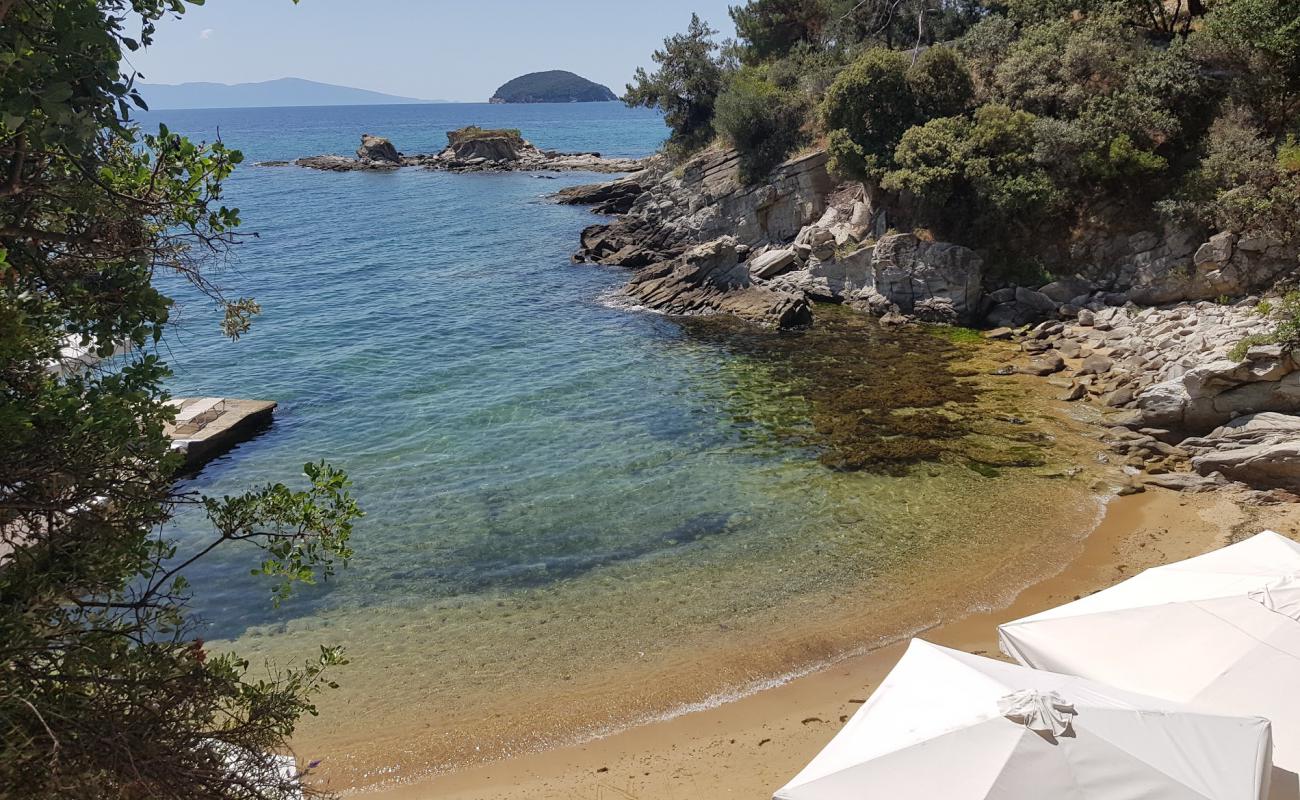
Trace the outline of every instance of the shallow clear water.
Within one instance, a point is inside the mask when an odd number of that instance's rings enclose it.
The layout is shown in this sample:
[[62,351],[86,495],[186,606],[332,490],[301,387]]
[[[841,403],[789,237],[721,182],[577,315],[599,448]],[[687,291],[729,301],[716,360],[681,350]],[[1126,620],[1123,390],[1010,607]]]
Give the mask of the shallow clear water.
[[[658,117],[610,103],[549,106],[452,105],[163,112],[146,117],[198,138],[221,137],[249,157],[227,188],[249,231],[257,232],[219,276],[236,293],[256,296],[266,311],[238,344],[222,341],[210,305],[174,286],[182,302],[168,338],[174,393],[271,399],[280,403],[272,428],[209,466],[186,487],[218,494],[296,477],[303,461],[325,458],[347,468],[367,516],[357,526],[354,564],[335,579],[273,609],[264,585],[247,574],[255,554],[233,549],[205,562],[190,574],[209,639],[238,639],[241,652],[278,658],[309,655],[316,641],[346,644],[355,662],[301,738],[347,784],[506,753],[617,725],[786,671],[931,619],[949,605],[973,599],[949,581],[964,571],[974,580],[1007,568],[1027,580],[1023,557],[1042,558],[1089,524],[1094,510],[1082,482],[1062,480],[1058,467],[1072,456],[1049,452],[1044,467],[991,477],[950,459],[917,468],[906,477],[832,471],[820,463],[815,430],[824,423],[818,365],[804,362],[798,337],[745,334],[610,308],[601,299],[625,278],[623,271],[569,263],[580,229],[595,220],[585,209],[547,203],[544,195],[599,175],[453,175],[408,168],[394,173],[327,173],[251,162],[353,150],[362,131],[387,136],[405,153],[436,151],[448,130],[467,124],[516,127],[540,147],[638,157],[653,151],[665,133]],[[848,350],[816,357],[868,367],[886,351],[936,372],[948,369],[953,349],[918,336],[882,348],[880,331],[856,332]],[[1019,441],[1024,431],[989,417],[973,435]],[[174,533],[192,544],[205,533],[200,519],[182,513]],[[1026,535],[1055,525],[1057,540]],[[428,734],[412,744],[411,727]]]

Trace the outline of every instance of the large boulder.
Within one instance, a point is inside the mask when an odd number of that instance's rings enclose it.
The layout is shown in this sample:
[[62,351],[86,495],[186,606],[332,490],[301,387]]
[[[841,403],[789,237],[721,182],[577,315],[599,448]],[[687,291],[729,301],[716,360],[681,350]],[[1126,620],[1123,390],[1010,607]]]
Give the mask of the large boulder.
[[810,308],[803,294],[754,283],[748,264],[739,261],[736,239],[729,237],[722,238],[694,247],[679,258],[646,267],[636,272],[624,290],[626,297],[642,307],[671,314],[690,315],[725,313],[768,327],[786,328],[807,324],[812,320]]
[[912,234],[893,234],[881,238],[874,247],[872,258],[875,288],[879,293],[906,313],[913,313],[919,303],[934,299],[945,300],[958,321],[968,324],[975,322],[980,310],[982,271],[982,261],[974,251],[956,244],[922,241]]
[[1296,269],[1299,249],[1295,243],[1277,242],[1259,236],[1242,236],[1230,231],[1217,232],[1199,245],[1192,230],[1171,231],[1162,242],[1148,251],[1136,253],[1122,260],[1128,267],[1118,271],[1115,283],[1128,286],[1126,297],[1138,304],[1165,304],[1183,300],[1204,300],[1223,296],[1237,297],[1272,286],[1278,278]]
[[874,273],[872,267],[873,247],[867,246],[850,253],[833,255],[828,261],[811,256],[802,269],[786,272],[775,279],[771,285],[804,293],[814,300],[823,301],[844,301],[854,305],[857,292],[868,289],[874,292]]
[[1178,377],[1147,387],[1136,396],[1136,407],[1145,426],[1166,427],[1196,432],[1206,430],[1238,417],[1263,412],[1290,412],[1300,410],[1300,372],[1294,372],[1294,362],[1289,355],[1278,357],[1264,349],[1255,360],[1239,361],[1220,359],[1191,368]]
[[474,126],[447,132],[448,146],[443,155],[446,159],[467,162],[483,159],[489,162],[511,162],[519,160],[524,150],[536,149],[521,137],[518,131],[485,129]]
[[1183,448],[1195,453],[1192,463],[1197,472],[1203,475],[1220,472],[1229,478],[1262,488],[1300,488],[1300,417],[1277,413],[1264,412],[1240,417],[1216,429],[1205,437],[1183,441]]
[[395,164],[401,164],[401,155],[391,141],[385,138],[376,136],[367,133],[362,135],[361,143],[356,152],[357,158],[363,161],[379,162]]
[[1064,304],[1083,296],[1089,295],[1095,288],[1090,281],[1082,278],[1075,277],[1061,279],[1045,285],[1039,288],[1038,292],[1044,295],[1057,304]]
[[789,269],[797,263],[797,257],[793,248],[768,251],[752,258],[749,263],[750,274],[756,278],[771,278]]

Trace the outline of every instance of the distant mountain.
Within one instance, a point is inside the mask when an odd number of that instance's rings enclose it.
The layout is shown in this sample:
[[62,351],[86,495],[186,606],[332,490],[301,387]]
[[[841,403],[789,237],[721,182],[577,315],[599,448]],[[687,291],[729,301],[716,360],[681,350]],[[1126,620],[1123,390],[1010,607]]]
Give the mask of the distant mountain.
[[490,103],[552,103],[597,102],[618,100],[616,96],[609,88],[567,71],[554,70],[527,74],[514,79],[501,86],[490,99]]
[[257,107],[400,104],[437,102],[397,96],[367,90],[328,84],[297,78],[285,78],[263,82],[232,84],[194,82],[171,85],[163,84],[139,84],[141,94],[152,109],[228,108]]

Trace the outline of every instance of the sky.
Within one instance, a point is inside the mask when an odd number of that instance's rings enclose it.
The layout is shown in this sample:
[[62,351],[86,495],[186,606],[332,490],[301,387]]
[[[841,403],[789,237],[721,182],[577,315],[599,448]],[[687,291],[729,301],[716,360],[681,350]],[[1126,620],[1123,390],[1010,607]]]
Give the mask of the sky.
[[652,66],[650,55],[665,37],[685,29],[693,11],[727,36],[735,34],[726,9],[740,0],[410,0],[303,0],[296,6],[289,0],[208,0],[204,6],[191,6],[182,18],[160,20],[153,47],[130,55],[129,61],[148,83],[214,82],[237,83],[296,77],[428,100],[485,101],[498,86],[521,73],[563,68],[610,87],[619,95],[637,66]]

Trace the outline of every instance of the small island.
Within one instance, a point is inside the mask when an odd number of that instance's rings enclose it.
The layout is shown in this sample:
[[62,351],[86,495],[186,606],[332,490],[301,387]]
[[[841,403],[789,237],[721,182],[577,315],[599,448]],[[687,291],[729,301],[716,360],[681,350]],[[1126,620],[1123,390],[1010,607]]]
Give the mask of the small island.
[[617,96],[607,87],[589,80],[571,72],[560,70],[554,70],[527,74],[516,78],[499,87],[488,102],[495,104],[512,103],[551,103],[604,102],[617,100]]

